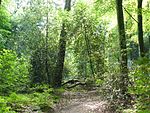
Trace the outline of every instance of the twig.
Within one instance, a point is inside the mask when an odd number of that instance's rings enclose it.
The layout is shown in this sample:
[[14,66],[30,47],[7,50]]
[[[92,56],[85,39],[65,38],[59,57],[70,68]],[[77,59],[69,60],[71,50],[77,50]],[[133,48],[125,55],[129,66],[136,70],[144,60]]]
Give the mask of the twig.
[[123,7],[124,9],[133,20],[138,23],[138,21],[129,13],[125,7]]

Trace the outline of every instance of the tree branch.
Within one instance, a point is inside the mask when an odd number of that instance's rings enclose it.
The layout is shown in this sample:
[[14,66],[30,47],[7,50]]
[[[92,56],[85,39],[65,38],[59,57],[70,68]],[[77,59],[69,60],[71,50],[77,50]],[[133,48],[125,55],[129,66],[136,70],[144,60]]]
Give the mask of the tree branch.
[[123,7],[125,11],[126,12],[127,12],[130,17],[136,22],[138,23],[138,21],[129,13],[125,7]]

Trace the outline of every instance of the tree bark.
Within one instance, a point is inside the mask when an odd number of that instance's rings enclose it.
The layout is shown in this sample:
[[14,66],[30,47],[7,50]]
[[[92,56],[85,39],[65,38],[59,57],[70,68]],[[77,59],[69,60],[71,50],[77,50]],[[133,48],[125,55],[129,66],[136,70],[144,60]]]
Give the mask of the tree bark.
[[[57,88],[60,87],[61,87],[62,79],[63,70],[64,66],[65,53],[66,49],[66,39],[67,33],[65,29],[66,25],[65,26],[65,22],[62,23],[62,28],[60,36],[59,44],[59,48],[58,57],[56,64],[56,70],[53,80],[53,87]],[[66,0],[65,2],[65,6],[64,10],[69,11],[71,10],[71,0]]]
[[143,28],[142,15],[142,1],[144,0],[137,0],[138,2],[138,38],[140,50],[140,56],[143,57],[145,56],[144,44],[143,37]]
[[[127,55],[126,40],[125,33],[124,22],[124,18],[122,6],[122,0],[116,0],[116,6],[117,16],[118,28],[120,47],[121,55],[120,66],[121,74],[120,79],[120,83],[119,83],[122,96],[124,96],[120,99],[124,102],[125,102],[126,100],[126,96],[128,85],[128,75],[127,60]],[[126,103],[124,103],[122,103],[124,104]]]

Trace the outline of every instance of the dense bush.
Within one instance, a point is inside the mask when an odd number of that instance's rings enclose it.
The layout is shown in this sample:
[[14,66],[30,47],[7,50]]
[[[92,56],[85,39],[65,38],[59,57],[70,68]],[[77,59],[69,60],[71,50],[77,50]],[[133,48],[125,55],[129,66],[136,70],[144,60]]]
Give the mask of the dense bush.
[[20,94],[12,93],[8,96],[3,96],[5,97],[0,96],[0,113],[10,113],[23,112],[40,111],[38,112],[43,111],[48,112],[49,110],[53,110],[52,108],[55,102],[57,102],[59,98],[58,97],[58,96],[53,95],[52,91],[54,90],[52,89],[48,89],[41,93],[36,92],[29,94]]
[[8,97],[7,98],[8,103],[11,109],[12,110],[16,111],[20,111],[20,112],[24,110],[24,108],[26,108],[28,106],[32,107],[29,109],[43,110],[51,108],[51,107],[53,104],[53,100],[52,95],[47,92],[39,93],[36,92],[32,94],[19,94],[13,93]]
[[147,58],[142,58],[140,59],[136,62],[136,66],[134,66],[134,68],[132,72],[130,74],[131,79],[133,84],[129,87],[129,91],[134,97],[135,95],[135,102],[136,100],[135,107],[138,111],[136,112],[143,113],[149,113],[146,111],[149,111],[150,107],[150,60]]
[[16,53],[10,50],[6,50],[4,49],[0,51],[0,94],[4,95],[10,93],[8,92],[19,91],[25,88],[26,88],[28,80],[28,68],[29,64],[28,63],[23,57],[19,58],[18,58]]
[[16,113],[12,111],[10,111],[10,107],[7,106],[7,100],[0,96],[0,113]]
[[52,81],[52,77],[54,74],[55,64],[56,60],[55,59],[56,55],[55,57],[55,52],[50,50],[51,49],[45,50],[45,48],[40,47],[42,48],[37,48],[33,53],[31,56],[30,63],[31,63],[30,76],[33,86],[34,84],[38,84],[49,83]]

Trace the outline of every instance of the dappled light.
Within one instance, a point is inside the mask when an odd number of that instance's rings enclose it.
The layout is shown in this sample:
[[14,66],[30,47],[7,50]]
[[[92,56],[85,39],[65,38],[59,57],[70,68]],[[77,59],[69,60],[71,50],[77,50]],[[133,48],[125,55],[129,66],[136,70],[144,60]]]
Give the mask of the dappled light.
[[0,0],[0,113],[150,113],[150,24],[149,26],[150,20],[150,1],[148,0]]

